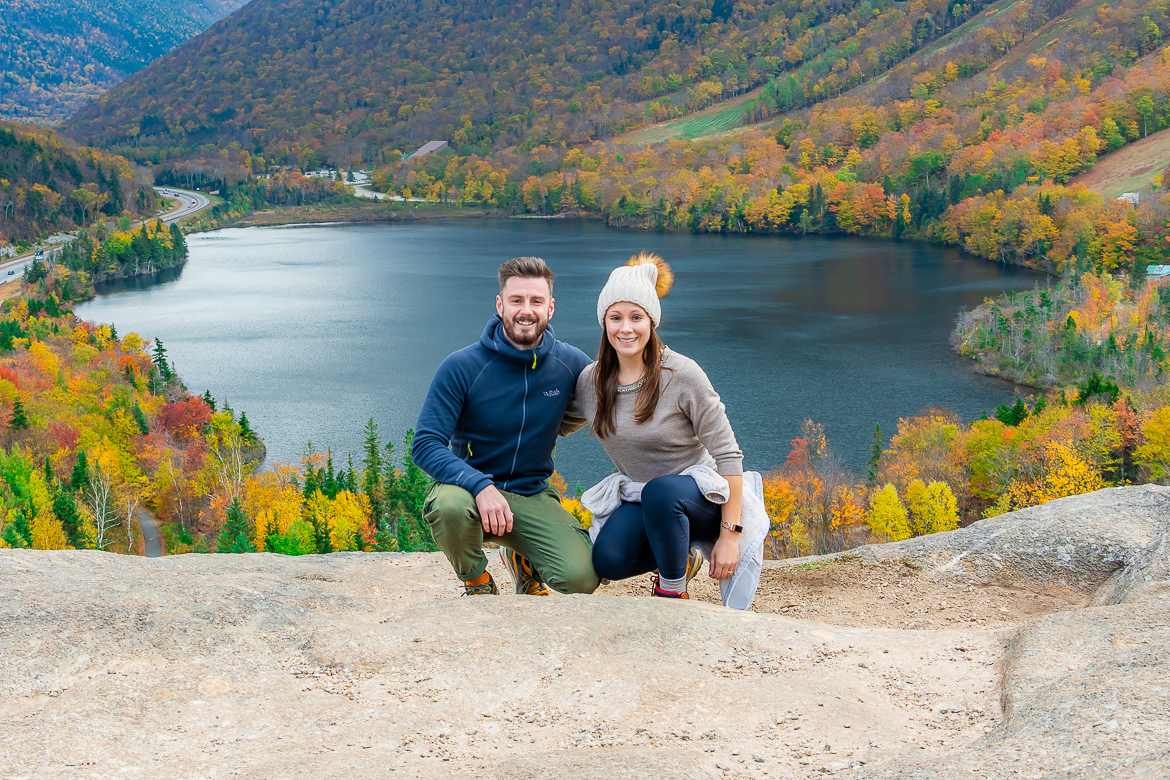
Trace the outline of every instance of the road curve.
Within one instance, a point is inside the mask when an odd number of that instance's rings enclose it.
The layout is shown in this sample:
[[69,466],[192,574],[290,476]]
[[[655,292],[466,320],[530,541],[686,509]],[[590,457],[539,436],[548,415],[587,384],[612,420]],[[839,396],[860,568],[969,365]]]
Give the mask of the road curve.
[[[176,207],[164,214],[149,219],[161,219],[165,224],[169,224],[209,207],[211,203],[210,199],[198,192],[178,189],[171,187],[153,187],[158,192],[178,201]],[[33,259],[35,252],[29,252],[25,254],[0,263],[0,282],[9,281],[7,272],[11,270],[17,272],[13,275],[16,279],[22,275],[25,265]],[[140,221],[133,224],[136,226],[142,224]],[[55,247],[46,252],[56,251]]]
[[155,186],[154,190],[164,196],[178,200],[176,207],[159,218],[166,224],[170,224],[210,206],[211,202],[209,198],[198,192],[179,189],[171,187],[163,187]]

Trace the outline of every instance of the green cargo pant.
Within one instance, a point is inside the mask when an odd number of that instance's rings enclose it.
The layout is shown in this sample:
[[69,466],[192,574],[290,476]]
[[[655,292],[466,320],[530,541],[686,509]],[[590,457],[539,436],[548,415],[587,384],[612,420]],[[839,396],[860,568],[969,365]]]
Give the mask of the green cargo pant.
[[485,532],[474,497],[464,488],[449,484],[435,483],[424,504],[424,516],[435,542],[446,555],[459,578],[464,581],[473,580],[485,571],[488,562],[483,550],[484,541],[489,541],[511,549],[528,559],[547,586],[563,593],[592,593],[600,583],[592,564],[592,546],[588,534],[571,514],[561,506],[556,490],[551,487],[530,497],[501,490],[514,515],[512,530],[500,536]]

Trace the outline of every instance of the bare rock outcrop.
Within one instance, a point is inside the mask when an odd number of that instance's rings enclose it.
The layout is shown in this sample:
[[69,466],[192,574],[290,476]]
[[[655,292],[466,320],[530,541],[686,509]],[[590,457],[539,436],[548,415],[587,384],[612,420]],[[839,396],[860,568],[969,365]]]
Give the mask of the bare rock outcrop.
[[181,556],[148,559],[89,552],[0,552],[0,778],[160,776],[172,778],[397,777],[620,778],[811,777],[833,772],[852,777],[1170,777],[1170,578],[1170,489],[1146,486],[1080,496],[981,522],[961,531],[855,551],[864,560],[906,560],[933,577],[975,589],[988,583],[1031,591],[1072,590],[1090,601],[1085,609],[1047,615],[1009,629],[908,630],[837,627],[770,614],[740,613],[709,605],[612,596],[459,598],[444,560],[435,554]]

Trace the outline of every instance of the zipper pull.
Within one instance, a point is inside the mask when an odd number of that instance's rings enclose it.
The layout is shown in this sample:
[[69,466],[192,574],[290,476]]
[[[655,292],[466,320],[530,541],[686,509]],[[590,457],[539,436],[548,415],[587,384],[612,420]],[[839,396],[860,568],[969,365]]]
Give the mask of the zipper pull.
[[535,352],[534,351],[532,367],[530,368],[534,369],[536,368],[537,360],[537,356]]

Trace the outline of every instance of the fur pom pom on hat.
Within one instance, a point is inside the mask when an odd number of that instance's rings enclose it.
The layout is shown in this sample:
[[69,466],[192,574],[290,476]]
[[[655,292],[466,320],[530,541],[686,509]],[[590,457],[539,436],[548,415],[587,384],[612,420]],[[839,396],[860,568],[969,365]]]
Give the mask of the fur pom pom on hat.
[[599,296],[597,313],[599,324],[604,325],[605,312],[615,303],[626,302],[634,303],[644,309],[650,317],[656,328],[661,321],[661,307],[659,299],[669,294],[674,278],[669,265],[658,255],[647,252],[639,252],[631,257],[624,266],[614,269]]

